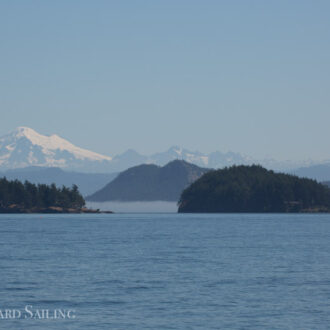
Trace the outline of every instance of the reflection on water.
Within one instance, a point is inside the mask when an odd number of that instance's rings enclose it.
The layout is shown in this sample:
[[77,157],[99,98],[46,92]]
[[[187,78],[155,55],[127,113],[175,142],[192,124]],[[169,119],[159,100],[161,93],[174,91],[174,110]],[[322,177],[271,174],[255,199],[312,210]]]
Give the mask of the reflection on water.
[[159,201],[147,202],[126,202],[110,201],[108,202],[86,202],[88,208],[99,209],[103,211],[112,211],[118,213],[122,212],[135,213],[176,213],[178,208],[176,202]]

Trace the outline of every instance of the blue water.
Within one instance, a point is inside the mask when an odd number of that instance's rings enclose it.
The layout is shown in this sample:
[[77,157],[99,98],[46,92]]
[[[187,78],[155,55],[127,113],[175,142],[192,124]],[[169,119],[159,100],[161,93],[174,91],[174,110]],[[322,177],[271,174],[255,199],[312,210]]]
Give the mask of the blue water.
[[[230,329],[330,329],[330,215],[202,215],[154,214],[110,215],[0,215],[0,309],[3,315],[5,309],[17,309],[22,314],[20,319],[0,318],[0,329]],[[47,308],[52,316],[53,310],[71,311],[75,318],[43,318],[36,312]],[[33,317],[23,311],[26,306],[32,310]]]

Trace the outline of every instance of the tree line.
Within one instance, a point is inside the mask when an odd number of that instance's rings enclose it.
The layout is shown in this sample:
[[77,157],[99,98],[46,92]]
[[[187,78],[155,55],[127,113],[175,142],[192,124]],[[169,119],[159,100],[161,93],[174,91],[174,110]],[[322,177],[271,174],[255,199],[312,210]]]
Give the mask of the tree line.
[[276,172],[268,170],[258,165],[246,166],[241,165],[208,172],[186,189],[182,193],[179,203],[179,212],[280,212],[327,211],[330,209],[330,189],[324,185],[314,180]]
[[74,185],[70,188],[64,186],[59,188],[54,184],[49,185],[43,184],[39,184],[37,185],[27,181],[23,183],[17,180],[10,181],[5,178],[0,178],[0,208],[7,208],[13,205],[17,205],[22,208],[28,209],[35,208],[41,208],[56,207],[80,209],[86,204],[76,185]]

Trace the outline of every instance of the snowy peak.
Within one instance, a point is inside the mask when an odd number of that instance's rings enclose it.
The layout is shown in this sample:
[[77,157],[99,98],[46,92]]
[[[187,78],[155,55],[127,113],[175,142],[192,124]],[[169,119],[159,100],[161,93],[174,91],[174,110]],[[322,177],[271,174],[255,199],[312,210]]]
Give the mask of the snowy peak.
[[[32,129],[27,127],[21,126],[16,128],[13,133],[17,138],[24,137],[28,138],[36,136],[36,137],[41,136],[41,135],[36,132],[36,131]],[[10,133],[9,135],[11,135]]]
[[208,167],[209,165],[209,159],[208,155],[202,153],[197,151],[191,151],[178,146],[172,146],[166,151],[161,153],[157,153],[151,156],[150,157],[151,160],[157,164],[162,165],[164,165],[169,162],[176,159],[183,160],[187,161],[187,162],[195,164],[202,167]]
[[18,127],[12,134],[16,139],[25,138],[27,139],[34,145],[40,146],[44,151],[51,150],[56,150],[67,151],[73,154],[76,158],[80,159],[101,160],[106,160],[110,161],[111,157],[106,156],[84,149],[77,147],[71,143],[55,134],[48,136],[42,135],[38,133],[34,130],[30,128],[26,127]]
[[71,169],[78,169],[85,166],[84,162],[94,163],[101,162],[110,162],[111,158],[76,146],[55,134],[48,136],[43,135],[28,127],[18,127],[12,132],[0,138],[0,166],[4,168],[17,168],[29,166],[56,166]]

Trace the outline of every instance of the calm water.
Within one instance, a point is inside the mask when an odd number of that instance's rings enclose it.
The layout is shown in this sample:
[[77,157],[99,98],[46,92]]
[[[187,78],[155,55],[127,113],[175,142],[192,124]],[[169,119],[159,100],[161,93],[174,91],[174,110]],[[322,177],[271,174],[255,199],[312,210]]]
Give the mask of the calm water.
[[[32,215],[0,215],[1,244],[0,255],[0,309],[3,314],[5,309],[21,311],[21,319],[0,319],[0,329],[230,329],[330,329],[330,215],[196,215],[158,214],[114,215],[52,215],[48,216]],[[51,317],[58,309],[65,313],[70,309],[75,318],[42,318],[40,309],[48,309]],[[32,319],[24,310],[27,305],[33,315]]]

